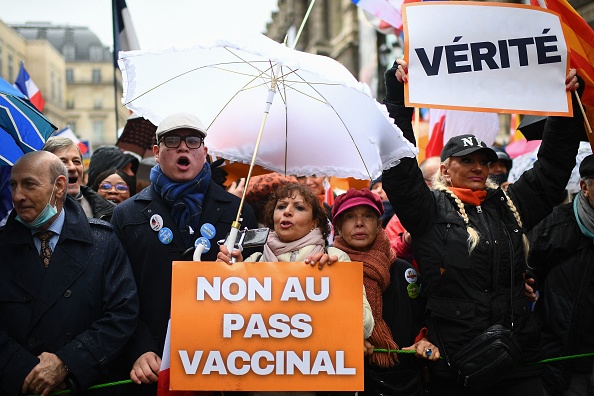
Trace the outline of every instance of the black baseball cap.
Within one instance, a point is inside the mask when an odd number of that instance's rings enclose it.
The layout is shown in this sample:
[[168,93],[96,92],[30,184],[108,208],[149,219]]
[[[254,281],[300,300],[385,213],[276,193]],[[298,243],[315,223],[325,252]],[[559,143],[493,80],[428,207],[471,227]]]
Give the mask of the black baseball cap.
[[580,177],[584,178],[589,177],[593,177],[594,175],[594,157],[592,154],[583,158],[581,162],[579,167],[579,171]]
[[475,137],[474,135],[468,134],[455,136],[448,140],[441,152],[440,157],[442,162],[448,158],[453,156],[458,157],[467,155],[479,150],[484,150],[488,157],[489,162],[496,162],[498,158],[497,154],[483,142]]

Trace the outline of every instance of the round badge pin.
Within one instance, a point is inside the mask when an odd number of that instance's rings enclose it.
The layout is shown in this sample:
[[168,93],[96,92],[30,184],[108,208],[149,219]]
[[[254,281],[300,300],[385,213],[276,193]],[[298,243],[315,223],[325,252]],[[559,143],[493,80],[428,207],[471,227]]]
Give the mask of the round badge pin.
[[159,230],[158,235],[160,242],[164,244],[169,244],[171,243],[173,239],[173,234],[172,232],[169,228],[165,227]]
[[214,238],[216,231],[215,227],[211,224],[210,223],[206,223],[201,226],[200,231],[201,235],[205,238],[210,239]]
[[161,230],[163,227],[163,220],[161,216],[157,214],[154,215],[150,217],[150,225],[153,230],[157,232]]
[[419,295],[419,288],[418,284],[414,283],[410,283],[407,287],[407,291],[409,298],[414,299],[416,299]]
[[408,283],[416,283],[418,279],[418,275],[415,269],[411,268],[408,268],[405,272],[405,278]]
[[196,240],[194,244],[195,248],[197,248],[200,244],[204,246],[203,254],[209,251],[211,247],[211,244],[209,240],[204,237],[201,237],[197,239]]

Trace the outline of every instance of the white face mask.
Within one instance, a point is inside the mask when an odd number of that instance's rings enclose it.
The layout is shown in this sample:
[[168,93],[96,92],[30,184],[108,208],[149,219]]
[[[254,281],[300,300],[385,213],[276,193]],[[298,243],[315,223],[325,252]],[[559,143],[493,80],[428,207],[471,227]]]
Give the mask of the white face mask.
[[32,229],[36,229],[41,227],[54,217],[57,213],[57,207],[55,203],[54,206],[49,205],[53,197],[53,193],[55,188],[55,183],[49,200],[45,207],[39,215],[32,221],[28,223],[24,222],[17,214],[16,219],[17,220],[28,228]]

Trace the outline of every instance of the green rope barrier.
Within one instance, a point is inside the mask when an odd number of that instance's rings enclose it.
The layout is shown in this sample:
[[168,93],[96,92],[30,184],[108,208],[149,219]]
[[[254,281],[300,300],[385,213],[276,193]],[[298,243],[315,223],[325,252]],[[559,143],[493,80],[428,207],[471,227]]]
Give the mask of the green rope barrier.
[[[591,353],[563,356],[545,359],[535,362],[531,362],[526,364],[544,364],[559,361],[575,359],[589,357],[594,357],[594,352]],[[374,349],[374,352],[390,353],[407,354],[413,354],[417,352],[413,350],[398,350],[378,349]],[[440,356],[440,359],[444,358]]]
[[[91,386],[86,390],[91,390],[109,387],[114,386],[129,384],[133,383],[131,379],[127,379],[129,380],[124,380],[107,383],[99,384]],[[50,392],[50,396],[66,394],[71,392],[70,388],[65,390]],[[35,395],[26,395],[29,396],[35,396],[38,394],[33,394]]]
[[[582,358],[589,357],[594,357],[594,352],[582,354],[563,356],[552,358],[544,359],[537,362],[532,362],[527,364],[544,364],[559,361]],[[91,390],[121,385],[129,384],[133,383],[131,379],[107,383],[94,385],[88,388],[87,390]],[[417,352],[414,350],[392,350],[375,348],[374,352],[388,353],[407,354],[414,354]],[[51,396],[55,396],[69,393],[72,391],[68,389],[67,390],[57,391],[50,393]],[[440,355],[440,359],[444,359]],[[27,395],[30,396],[37,396],[35,395]]]
[[531,363],[529,364],[541,364],[559,361],[566,360],[581,358],[588,357],[594,357],[594,352],[590,353],[589,353],[574,355],[564,356],[552,358],[544,359],[540,361]]

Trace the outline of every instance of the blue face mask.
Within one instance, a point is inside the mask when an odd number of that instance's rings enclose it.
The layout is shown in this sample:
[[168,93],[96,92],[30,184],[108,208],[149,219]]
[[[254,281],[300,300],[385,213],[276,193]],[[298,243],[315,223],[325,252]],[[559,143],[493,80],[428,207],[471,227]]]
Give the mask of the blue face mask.
[[[52,193],[48,202],[45,207],[42,211],[34,220],[29,223],[24,222],[17,214],[16,220],[28,228],[32,229],[36,229],[41,227],[47,223],[50,220],[58,213],[56,205],[52,206],[50,205],[53,195],[54,189],[52,189]],[[54,186],[55,189],[55,183]]]

